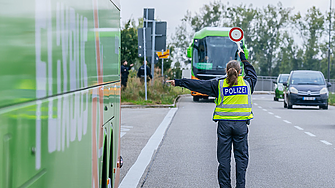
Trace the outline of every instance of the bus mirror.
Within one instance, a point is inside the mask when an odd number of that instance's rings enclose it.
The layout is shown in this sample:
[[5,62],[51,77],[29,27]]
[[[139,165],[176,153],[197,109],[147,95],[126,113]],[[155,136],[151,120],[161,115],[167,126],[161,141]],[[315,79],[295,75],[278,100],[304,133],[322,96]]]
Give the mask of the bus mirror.
[[192,58],[192,49],[193,49],[190,45],[187,49],[187,56],[188,58]]

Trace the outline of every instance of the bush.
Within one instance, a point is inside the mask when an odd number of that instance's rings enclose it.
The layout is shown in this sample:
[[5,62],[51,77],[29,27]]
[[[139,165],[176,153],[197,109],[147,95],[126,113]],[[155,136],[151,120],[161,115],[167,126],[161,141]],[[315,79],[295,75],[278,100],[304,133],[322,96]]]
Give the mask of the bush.
[[154,84],[152,85],[150,80],[147,84],[147,101],[145,101],[145,88],[144,83],[141,83],[139,78],[136,75],[136,71],[132,70],[130,72],[128,79],[127,87],[122,89],[121,94],[121,102],[124,104],[136,104],[140,105],[153,104],[172,104],[177,96],[183,94],[189,94],[190,92],[189,90],[178,87],[174,87],[169,85],[165,83],[165,79],[160,76],[158,76],[160,69],[155,69],[155,73]]
[[330,92],[329,97],[329,104],[331,105],[335,105],[335,94],[331,94]]

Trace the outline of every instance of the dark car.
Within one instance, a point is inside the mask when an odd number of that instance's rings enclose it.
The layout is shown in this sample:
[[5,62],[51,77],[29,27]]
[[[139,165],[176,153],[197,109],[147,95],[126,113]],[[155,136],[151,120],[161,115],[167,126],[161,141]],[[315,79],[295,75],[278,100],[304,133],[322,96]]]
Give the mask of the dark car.
[[329,94],[328,89],[331,85],[330,83],[326,83],[324,76],[320,71],[299,70],[297,71],[291,71],[290,75],[286,83],[282,83],[285,86],[284,91],[284,107],[290,109],[291,109],[293,105],[315,106],[319,106],[319,108],[328,109],[328,98]]
[[278,99],[282,99],[284,98],[283,95],[283,91],[284,87],[283,84],[285,81],[286,83],[289,76],[289,74],[280,74],[277,78],[277,79],[278,80],[274,81],[275,85],[274,88],[275,92],[274,101],[278,101]]

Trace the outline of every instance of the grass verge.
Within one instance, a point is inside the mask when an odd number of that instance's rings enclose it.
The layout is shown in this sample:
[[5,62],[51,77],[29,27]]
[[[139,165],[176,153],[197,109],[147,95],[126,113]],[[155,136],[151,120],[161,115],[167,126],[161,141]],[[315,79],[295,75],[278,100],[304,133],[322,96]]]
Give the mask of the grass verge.
[[162,77],[155,76],[154,82],[153,86],[149,81],[147,85],[147,100],[145,100],[145,88],[144,83],[141,83],[140,79],[136,77],[136,74],[130,73],[128,80],[127,87],[122,89],[121,94],[121,103],[124,104],[145,105],[166,104],[173,104],[175,99],[179,95],[186,94],[190,94],[190,91],[188,89],[184,89],[180,87],[175,87],[168,85],[164,83]]
[[330,92],[329,97],[329,105],[331,105],[335,106],[335,94],[331,94]]

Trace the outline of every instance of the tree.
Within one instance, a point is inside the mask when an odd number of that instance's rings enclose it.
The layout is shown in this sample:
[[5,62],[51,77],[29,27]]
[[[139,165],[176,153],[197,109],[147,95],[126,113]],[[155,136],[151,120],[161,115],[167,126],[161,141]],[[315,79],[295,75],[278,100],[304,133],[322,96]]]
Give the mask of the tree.
[[121,31],[121,60],[125,60],[129,62],[130,63],[134,63],[138,60],[138,39],[137,28],[135,25],[135,21],[131,19],[129,19],[124,26]]
[[313,6],[313,7],[307,10],[307,14],[303,18],[300,13],[298,13],[293,17],[293,21],[295,22],[299,32],[300,32],[301,38],[303,41],[303,48],[304,52],[303,57],[303,62],[302,66],[304,69],[313,70],[318,70],[319,66],[319,62],[320,58],[318,57],[320,54],[320,48],[319,44],[321,39],[324,32],[324,17],[320,11],[320,10]]

